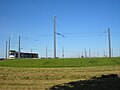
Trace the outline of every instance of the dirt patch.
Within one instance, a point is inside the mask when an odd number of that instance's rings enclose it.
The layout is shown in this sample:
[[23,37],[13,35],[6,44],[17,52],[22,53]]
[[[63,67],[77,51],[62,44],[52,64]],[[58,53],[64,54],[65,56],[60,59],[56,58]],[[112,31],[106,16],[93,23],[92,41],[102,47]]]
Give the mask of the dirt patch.
[[103,75],[100,77],[94,77],[89,80],[82,80],[74,82],[65,83],[58,85],[53,86],[48,90],[120,90],[120,79],[117,74],[112,74],[108,75]]

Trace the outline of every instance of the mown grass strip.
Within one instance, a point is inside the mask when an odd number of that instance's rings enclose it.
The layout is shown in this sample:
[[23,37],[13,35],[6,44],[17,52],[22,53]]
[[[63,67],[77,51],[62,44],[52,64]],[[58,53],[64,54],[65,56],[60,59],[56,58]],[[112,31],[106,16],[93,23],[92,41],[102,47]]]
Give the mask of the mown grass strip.
[[114,58],[75,58],[59,59],[19,59],[9,60],[5,60],[0,62],[0,66],[9,67],[23,67],[38,68],[54,68],[69,67],[86,67],[101,66],[107,66],[111,65],[113,66],[120,65],[120,58],[118,57]]

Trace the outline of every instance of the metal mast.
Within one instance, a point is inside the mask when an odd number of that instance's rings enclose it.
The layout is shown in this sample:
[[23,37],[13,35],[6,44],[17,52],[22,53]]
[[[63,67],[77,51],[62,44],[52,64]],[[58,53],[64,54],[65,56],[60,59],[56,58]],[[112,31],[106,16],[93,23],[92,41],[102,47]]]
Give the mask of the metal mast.
[[8,53],[8,57],[9,59],[9,55],[10,47],[10,36],[9,38],[9,42]]
[[97,50],[97,57],[99,57],[99,54]]
[[46,46],[46,59],[47,57],[47,44]]
[[105,57],[105,50],[103,50],[103,57]]
[[113,47],[112,49],[112,58],[113,56]]
[[109,53],[109,57],[111,57],[111,47],[110,34],[110,29],[108,27],[108,41]]
[[64,46],[62,49],[62,58],[64,58]]
[[91,56],[91,52],[89,47],[89,59]]
[[19,35],[19,39],[18,48],[18,57],[20,60],[20,37]]
[[54,58],[56,58],[56,16],[54,16]]
[[87,58],[87,52],[85,47],[85,58]]
[[7,49],[7,40],[6,43],[6,60],[7,58],[7,52],[8,54]]

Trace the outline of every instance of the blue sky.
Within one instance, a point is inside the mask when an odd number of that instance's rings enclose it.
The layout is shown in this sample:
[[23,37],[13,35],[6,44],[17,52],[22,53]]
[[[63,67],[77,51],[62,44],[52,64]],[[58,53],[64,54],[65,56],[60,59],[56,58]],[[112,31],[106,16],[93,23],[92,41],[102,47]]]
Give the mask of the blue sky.
[[107,55],[108,53],[108,46],[107,29],[110,28],[111,30],[111,45],[113,49],[113,55],[116,56],[120,56],[120,0],[0,0],[0,37],[1,35],[0,42],[0,57],[4,57],[5,55],[5,42],[8,41],[9,36],[11,39],[11,49],[19,50],[18,49],[18,37],[20,34],[21,38],[21,51],[26,52],[30,52],[32,48],[34,53],[35,52],[39,53],[40,58],[41,57],[45,57],[45,48],[47,44],[48,50],[48,55],[49,57],[53,57],[53,43],[54,17],[56,14],[57,18],[56,17],[57,25],[57,31],[65,36],[65,38],[58,35],[57,36],[57,56],[60,57],[62,56],[62,47],[64,47],[65,51],[65,57],[77,57],[82,55],[82,51],[84,54],[84,49],[87,48],[87,54],[90,47],[91,51],[91,56],[96,56],[97,51],[99,54],[99,56],[103,56],[103,50],[105,50]]

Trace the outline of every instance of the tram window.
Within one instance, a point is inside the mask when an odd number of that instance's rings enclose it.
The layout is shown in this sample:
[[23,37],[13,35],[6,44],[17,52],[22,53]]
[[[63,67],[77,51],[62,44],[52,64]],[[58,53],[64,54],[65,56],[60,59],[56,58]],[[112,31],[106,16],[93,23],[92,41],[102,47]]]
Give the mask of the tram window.
[[10,53],[10,55],[15,55],[15,53]]

